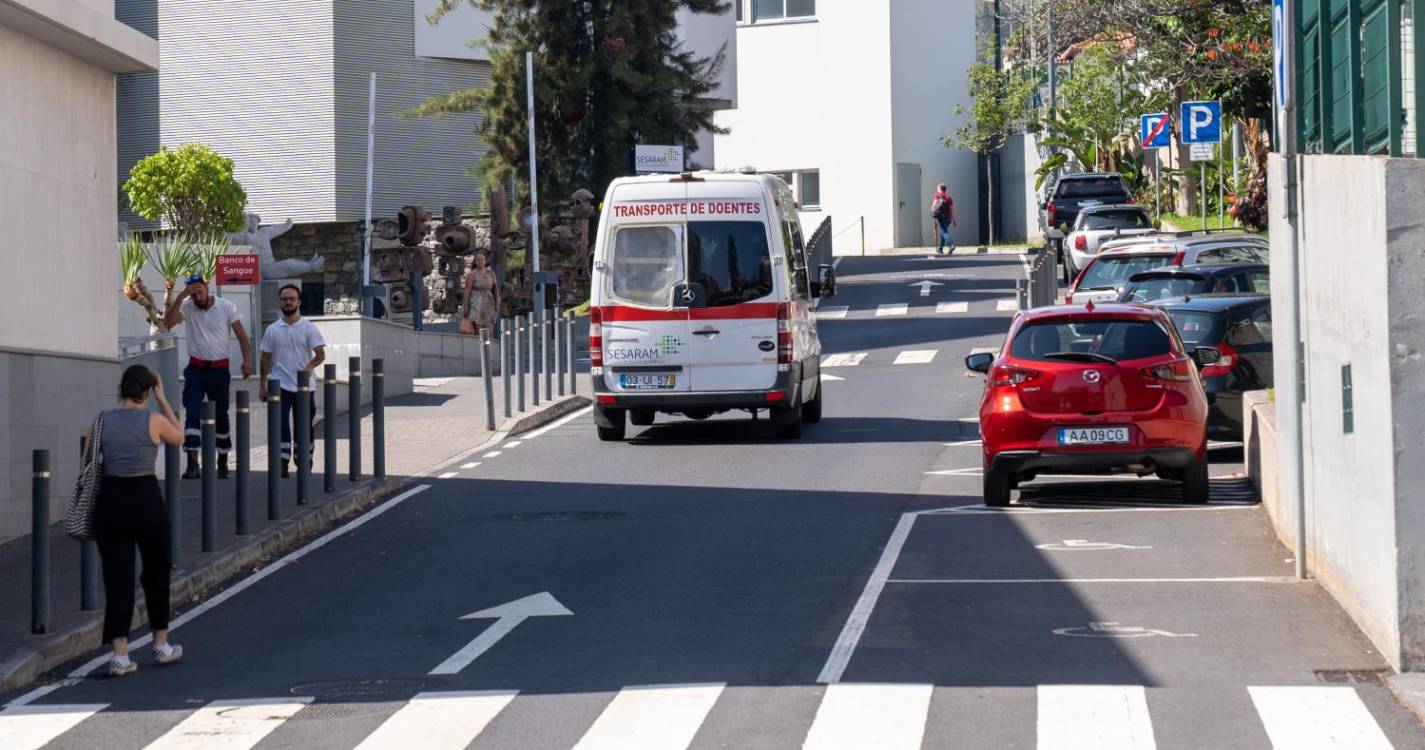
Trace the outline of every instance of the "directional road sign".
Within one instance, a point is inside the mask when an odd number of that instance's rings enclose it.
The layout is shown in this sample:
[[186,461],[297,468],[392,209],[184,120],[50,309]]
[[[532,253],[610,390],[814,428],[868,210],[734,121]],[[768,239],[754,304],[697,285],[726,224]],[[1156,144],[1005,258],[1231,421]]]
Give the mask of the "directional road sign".
[[1151,113],[1140,115],[1140,140],[1143,148],[1159,148],[1171,146],[1171,121],[1166,113]]
[[1287,75],[1286,55],[1288,42],[1285,15],[1285,0],[1273,0],[1273,48],[1274,58],[1276,103],[1278,108],[1285,108],[1290,104],[1291,100],[1290,96],[1292,84]]
[[1222,110],[1220,101],[1194,101],[1183,103],[1181,108],[1182,142],[1187,144],[1198,143],[1220,143],[1222,138]]

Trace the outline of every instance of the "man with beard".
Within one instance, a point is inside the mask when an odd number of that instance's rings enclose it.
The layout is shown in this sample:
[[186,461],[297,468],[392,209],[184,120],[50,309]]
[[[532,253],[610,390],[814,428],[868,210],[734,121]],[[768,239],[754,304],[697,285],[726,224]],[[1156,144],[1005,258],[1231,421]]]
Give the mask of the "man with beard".
[[198,454],[201,444],[200,420],[204,398],[215,402],[218,464],[218,477],[229,477],[228,456],[231,446],[229,415],[230,383],[228,335],[235,336],[242,354],[241,372],[244,379],[251,376],[250,346],[237,306],[229,300],[214,297],[201,273],[196,273],[187,279],[185,288],[165,313],[164,324],[170,330],[185,322],[189,361],[183,372],[184,384],[182,398],[185,415],[185,434],[183,446],[188,461],[183,479],[199,478]]
[[[282,316],[265,330],[261,344],[261,381],[259,385],[259,399],[265,402],[270,395],[280,397],[282,477],[289,477],[289,463],[293,456],[292,437],[292,415],[297,403],[297,373],[305,369],[310,375],[325,359],[325,342],[317,326],[300,315],[300,290],[294,284],[286,284],[279,291],[279,300]],[[267,394],[269,374],[279,381],[280,394]],[[314,422],[315,408],[308,418]],[[312,461],[310,452],[303,460]],[[314,440],[309,449],[314,449]]]

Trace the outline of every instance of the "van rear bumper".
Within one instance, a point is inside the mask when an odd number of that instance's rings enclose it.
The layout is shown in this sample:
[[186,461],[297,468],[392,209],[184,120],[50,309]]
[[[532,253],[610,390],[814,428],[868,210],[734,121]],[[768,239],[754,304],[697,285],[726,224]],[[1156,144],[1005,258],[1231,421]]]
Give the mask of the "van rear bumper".
[[766,390],[735,391],[645,392],[612,391],[607,388],[601,377],[594,377],[595,403],[606,408],[667,410],[674,411],[705,410],[716,411],[736,409],[771,408],[795,404],[800,400],[801,364],[796,362],[788,372],[779,372],[773,386]]

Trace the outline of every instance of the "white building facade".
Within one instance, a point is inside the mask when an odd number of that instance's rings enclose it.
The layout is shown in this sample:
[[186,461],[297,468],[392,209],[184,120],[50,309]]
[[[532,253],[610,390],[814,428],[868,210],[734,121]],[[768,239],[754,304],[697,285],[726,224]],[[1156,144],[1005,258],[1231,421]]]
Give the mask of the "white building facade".
[[864,223],[864,250],[934,245],[935,236],[928,206],[938,182],[948,183],[960,222],[954,232],[957,243],[973,243],[978,239],[979,194],[976,155],[944,146],[941,139],[958,127],[957,104],[970,108],[967,73],[974,60],[976,47],[975,0],[734,0],[738,6],[737,49],[739,68],[736,108],[718,114],[718,124],[732,132],[715,137],[716,168],[780,173],[792,183],[809,230],[831,216],[837,254],[855,254],[862,248],[858,224]]

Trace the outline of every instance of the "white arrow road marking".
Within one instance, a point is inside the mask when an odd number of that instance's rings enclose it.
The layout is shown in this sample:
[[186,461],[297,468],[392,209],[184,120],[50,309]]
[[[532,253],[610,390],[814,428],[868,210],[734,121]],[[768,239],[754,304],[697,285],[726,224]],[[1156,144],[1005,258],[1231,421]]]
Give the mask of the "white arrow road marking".
[[907,314],[908,308],[908,303],[891,303],[878,305],[875,315],[878,317],[889,316],[903,316]]
[[543,616],[568,616],[574,614],[547,592],[542,592],[495,607],[465,615],[459,619],[496,619],[494,623],[477,637],[431,671],[430,675],[457,674],[498,642],[527,618]]
[[175,727],[148,746],[146,750],[248,750],[258,744],[281,725],[313,701],[312,696],[300,697],[270,698],[214,701],[192,713]]
[[361,743],[355,750],[404,750],[415,747],[431,750],[464,750],[514,698],[519,691],[469,691],[465,692],[425,692],[417,694],[403,707],[390,717]]
[[1154,750],[1156,746],[1144,688],[1136,685],[1040,685],[1038,689],[1037,746],[1039,750]]
[[920,297],[929,297],[932,287],[944,286],[941,283],[928,280],[923,280],[907,285],[913,287],[920,287]]
[[1300,748],[1370,750],[1389,750],[1392,746],[1353,687],[1285,686],[1280,687],[1248,687],[1249,693],[1274,748]]
[[893,362],[894,365],[911,364],[924,364],[932,362],[939,350],[908,350],[900,352]]
[[841,377],[825,373],[821,373],[819,377],[821,382],[843,381],[846,379]]
[[803,746],[803,750],[858,750],[862,748],[877,748],[885,750],[920,750],[934,686],[926,684],[857,684],[839,683],[828,686]]
[[717,684],[662,685],[627,687],[622,689],[575,746],[573,750],[681,750],[689,745],[725,686]]
[[835,307],[824,307],[818,308],[817,319],[844,319],[850,307],[844,306],[837,306]]
[[0,711],[0,746],[9,750],[37,750],[105,708],[107,704],[86,705],[35,705],[13,706]]
[[854,353],[838,353],[829,355],[824,358],[821,363],[821,368],[850,366],[854,366],[858,365],[868,356],[868,352],[856,352]]
[[961,301],[959,302],[941,302],[937,303],[936,314],[959,313],[964,313],[968,312],[968,301]]
[[997,311],[1019,311],[1019,302],[1015,299],[1002,299],[997,301]]

